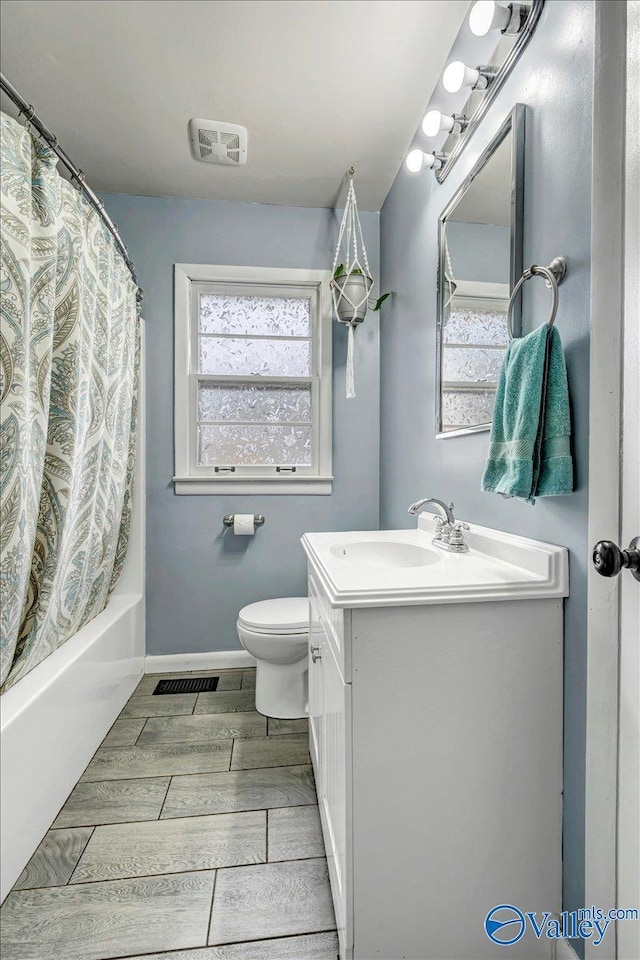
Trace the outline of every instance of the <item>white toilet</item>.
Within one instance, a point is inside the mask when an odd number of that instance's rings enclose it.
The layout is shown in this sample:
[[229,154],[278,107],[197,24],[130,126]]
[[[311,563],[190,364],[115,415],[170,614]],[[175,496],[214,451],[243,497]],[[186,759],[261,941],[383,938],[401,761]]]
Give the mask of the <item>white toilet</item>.
[[288,719],[302,718],[307,715],[308,685],[307,655],[309,628],[309,606],[307,597],[297,597],[266,600],[250,604],[241,609],[237,621],[238,636],[243,647],[257,659],[256,693],[256,710],[269,717]]

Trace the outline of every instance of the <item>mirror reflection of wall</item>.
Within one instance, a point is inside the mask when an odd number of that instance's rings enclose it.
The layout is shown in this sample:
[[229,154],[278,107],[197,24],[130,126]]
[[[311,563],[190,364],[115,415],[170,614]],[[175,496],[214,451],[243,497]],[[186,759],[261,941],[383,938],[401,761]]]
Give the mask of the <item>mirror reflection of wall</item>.
[[506,319],[515,261],[521,259],[521,252],[516,254],[512,212],[513,196],[514,131],[511,125],[488,156],[459,192],[443,215],[440,224],[441,264],[439,318],[439,387],[440,391],[437,432],[443,436],[490,428],[498,377],[509,340]]

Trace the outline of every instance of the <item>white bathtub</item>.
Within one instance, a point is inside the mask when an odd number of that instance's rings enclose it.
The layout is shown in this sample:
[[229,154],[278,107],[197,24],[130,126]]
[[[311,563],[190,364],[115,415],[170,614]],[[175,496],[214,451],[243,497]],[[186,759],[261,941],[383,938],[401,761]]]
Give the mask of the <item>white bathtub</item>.
[[145,480],[144,461],[144,377],[141,363],[137,465],[130,542],[121,578],[105,610],[3,694],[0,698],[0,828],[2,840],[0,882],[0,901],[4,899],[52,823],[94,753],[118,715],[143,673],[145,648],[144,557]]
[[112,597],[105,610],[4,694],[1,703],[1,833],[2,837],[1,900],[8,893],[131,693],[143,671],[144,647],[144,602],[142,596],[125,596]]

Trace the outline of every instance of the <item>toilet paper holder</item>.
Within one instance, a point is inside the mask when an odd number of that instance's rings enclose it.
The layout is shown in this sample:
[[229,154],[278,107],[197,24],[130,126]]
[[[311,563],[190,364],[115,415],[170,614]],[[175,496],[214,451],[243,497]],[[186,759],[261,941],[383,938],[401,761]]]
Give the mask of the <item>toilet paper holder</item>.
[[[223,518],[223,524],[228,527],[233,527],[234,523],[234,515],[225,515]],[[259,526],[264,525],[265,521],[265,516],[257,513],[254,517],[254,522],[255,526]]]

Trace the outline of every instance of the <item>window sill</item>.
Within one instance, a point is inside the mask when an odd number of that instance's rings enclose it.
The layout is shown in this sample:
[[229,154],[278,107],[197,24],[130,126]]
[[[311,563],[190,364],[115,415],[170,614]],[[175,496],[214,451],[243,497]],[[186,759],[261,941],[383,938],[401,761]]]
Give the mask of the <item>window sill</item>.
[[333,477],[299,477],[295,478],[269,477],[261,477],[251,478],[246,476],[234,478],[194,477],[173,477],[175,495],[286,495],[290,496],[331,495],[332,489]]

